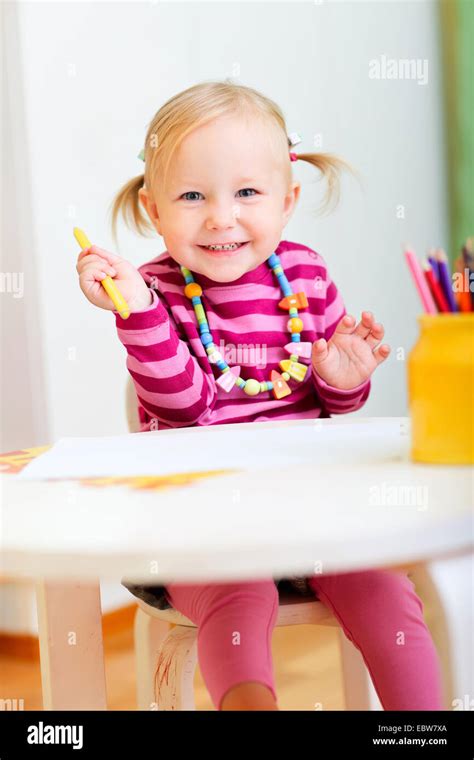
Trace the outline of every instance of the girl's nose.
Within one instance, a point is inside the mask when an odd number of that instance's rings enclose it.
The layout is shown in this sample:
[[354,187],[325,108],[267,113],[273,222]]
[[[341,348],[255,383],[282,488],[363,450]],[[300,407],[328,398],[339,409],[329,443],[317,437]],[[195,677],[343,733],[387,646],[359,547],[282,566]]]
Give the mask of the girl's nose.
[[236,204],[229,205],[227,204],[218,205],[216,204],[210,208],[206,224],[208,229],[232,229],[235,225],[239,210]]

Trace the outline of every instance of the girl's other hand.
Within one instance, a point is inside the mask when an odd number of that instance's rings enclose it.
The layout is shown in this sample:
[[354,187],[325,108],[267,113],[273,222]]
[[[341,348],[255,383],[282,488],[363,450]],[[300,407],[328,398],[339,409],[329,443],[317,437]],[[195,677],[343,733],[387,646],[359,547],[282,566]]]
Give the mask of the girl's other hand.
[[316,372],[327,384],[342,390],[349,390],[356,387],[366,381],[371,375],[375,368],[387,358],[390,352],[390,347],[386,344],[378,346],[384,335],[384,329],[382,325],[375,322],[371,312],[365,311],[359,324],[355,327],[355,318],[347,314],[340,320],[332,337],[328,342],[323,337],[313,343],[312,354],[312,364]]
[[79,275],[79,284],[82,291],[89,301],[100,308],[113,311],[117,309],[101,284],[101,280],[108,275],[113,278],[114,282],[127,303],[131,312],[140,311],[151,305],[152,301],[152,294],[138,270],[128,261],[93,244],[90,248],[82,250],[77,259],[76,269]]

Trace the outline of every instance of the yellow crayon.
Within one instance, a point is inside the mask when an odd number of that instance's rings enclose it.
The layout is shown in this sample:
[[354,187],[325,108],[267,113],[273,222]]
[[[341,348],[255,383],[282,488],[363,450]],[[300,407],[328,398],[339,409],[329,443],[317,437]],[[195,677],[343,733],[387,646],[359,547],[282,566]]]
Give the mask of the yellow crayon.
[[[102,285],[115,306],[117,311],[123,319],[127,319],[130,315],[129,306],[118,289],[113,280],[108,274],[101,282]],[[75,227],[73,230],[74,235],[82,251],[83,250],[91,247],[91,243],[85,233],[79,228]]]

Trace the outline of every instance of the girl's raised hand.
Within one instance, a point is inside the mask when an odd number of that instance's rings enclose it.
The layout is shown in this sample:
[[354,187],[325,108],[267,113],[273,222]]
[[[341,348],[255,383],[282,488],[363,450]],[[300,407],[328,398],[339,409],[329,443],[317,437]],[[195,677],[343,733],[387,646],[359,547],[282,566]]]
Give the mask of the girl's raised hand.
[[79,275],[79,284],[82,291],[91,303],[106,310],[113,310],[117,309],[101,284],[101,280],[107,275],[111,276],[128,305],[131,313],[135,311],[141,311],[152,304],[152,294],[138,270],[128,261],[93,244],[90,248],[82,250],[77,259],[76,269]]
[[371,312],[364,311],[360,322],[355,326],[355,318],[346,314],[340,321],[334,333],[328,343],[323,337],[313,343],[312,352],[312,364],[316,372],[327,384],[342,390],[349,390],[365,382],[371,375],[375,368],[387,358],[390,352],[390,347],[386,344],[378,346],[384,335],[384,329],[382,325],[375,322]]

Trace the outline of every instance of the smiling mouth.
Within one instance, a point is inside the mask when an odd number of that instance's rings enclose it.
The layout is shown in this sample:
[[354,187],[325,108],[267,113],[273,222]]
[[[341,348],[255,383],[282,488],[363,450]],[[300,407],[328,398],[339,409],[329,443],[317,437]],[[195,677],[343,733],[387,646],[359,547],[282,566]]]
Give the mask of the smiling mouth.
[[224,244],[217,244],[206,246],[200,245],[199,247],[203,248],[206,250],[213,252],[232,252],[238,250],[248,243],[249,241],[243,242],[236,242]]

